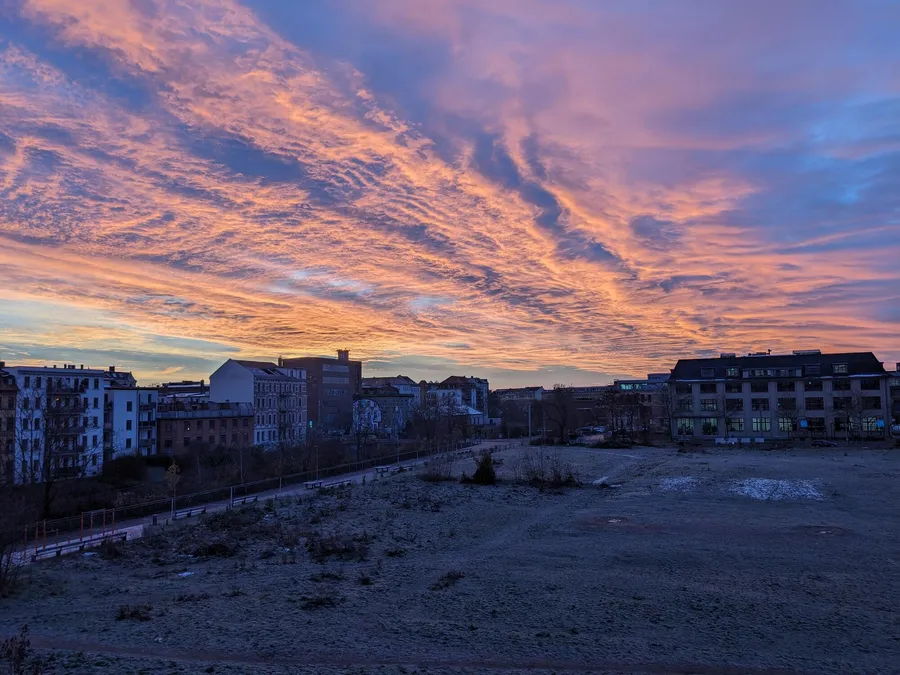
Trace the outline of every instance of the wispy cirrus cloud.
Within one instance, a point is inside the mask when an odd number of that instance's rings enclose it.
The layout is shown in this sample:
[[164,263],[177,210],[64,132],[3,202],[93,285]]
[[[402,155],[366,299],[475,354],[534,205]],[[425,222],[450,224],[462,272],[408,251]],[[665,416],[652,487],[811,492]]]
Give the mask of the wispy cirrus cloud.
[[[782,7],[769,3],[501,2],[378,0],[369,3],[143,0],[139,2],[24,0],[8,9],[0,29],[0,276],[19,302],[53,302],[102,319],[57,332],[59,346],[83,349],[114,339],[157,357],[158,349],[187,375],[204,373],[193,347],[170,340],[186,336],[209,342],[216,354],[324,353],[343,345],[387,372],[411,362],[422,376],[430,359],[441,369],[489,370],[501,381],[598,378],[668,368],[678,355],[770,347],[873,348],[885,359],[897,359],[897,316],[883,309],[900,301],[900,198],[893,187],[900,178],[900,53],[889,33],[897,6],[877,1]],[[16,305],[16,344],[43,343],[41,322],[23,305]]]

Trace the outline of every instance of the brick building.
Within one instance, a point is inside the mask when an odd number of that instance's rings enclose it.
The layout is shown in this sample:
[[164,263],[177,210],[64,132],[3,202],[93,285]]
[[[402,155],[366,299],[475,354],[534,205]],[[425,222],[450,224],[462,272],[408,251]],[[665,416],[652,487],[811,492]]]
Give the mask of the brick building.
[[675,409],[672,413],[674,437],[780,439],[791,438],[884,439],[889,421],[889,375],[872,352],[824,354],[817,350],[804,350],[788,355],[774,355],[764,352],[739,357],[734,354],[722,354],[720,358],[679,360],[671,374],[669,385]]
[[349,432],[353,419],[353,399],[361,393],[362,365],[360,361],[350,361],[348,350],[337,350],[338,358],[313,357],[279,358],[280,367],[304,369],[306,373],[307,403],[307,416],[312,432]]
[[179,401],[159,404],[156,415],[159,454],[178,454],[188,450],[194,450],[202,448],[248,448],[254,445],[254,424],[255,414],[253,406],[248,403],[200,402]]

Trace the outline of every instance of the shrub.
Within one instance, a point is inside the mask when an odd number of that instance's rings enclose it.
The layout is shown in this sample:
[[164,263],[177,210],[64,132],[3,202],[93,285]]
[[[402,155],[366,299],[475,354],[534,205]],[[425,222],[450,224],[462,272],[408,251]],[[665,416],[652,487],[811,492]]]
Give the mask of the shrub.
[[196,557],[217,557],[224,558],[234,556],[237,550],[236,546],[223,540],[215,541],[201,544],[195,548],[192,554]]
[[330,556],[342,560],[354,560],[365,561],[368,556],[368,536],[360,535],[354,537],[344,534],[335,534],[324,536],[314,532],[306,538],[306,548],[315,562],[325,562]]
[[255,507],[250,508],[230,509],[221,511],[217,511],[206,516],[203,522],[208,529],[214,532],[223,532],[227,531],[232,533],[248,529],[255,525],[261,520],[264,515],[262,509]]
[[18,636],[12,636],[0,643],[0,658],[6,663],[8,675],[42,675],[43,671],[43,663],[41,659],[33,655],[27,625],[22,625]]
[[495,463],[492,454],[488,451],[483,451],[477,461],[476,469],[471,478],[464,481],[474,484],[483,485],[493,485],[497,483]]
[[103,540],[98,548],[98,551],[102,559],[109,560],[116,559],[122,556],[123,554],[118,541],[111,538],[108,538]]
[[465,576],[461,571],[455,570],[451,570],[443,575],[431,586],[431,590],[437,591],[448,588],[454,585]]
[[547,487],[557,488],[564,487],[573,487],[579,485],[572,464],[558,452],[546,455],[540,452],[536,455],[531,452],[526,451],[519,457],[515,468],[517,480],[533,486],[542,488]]
[[143,622],[151,620],[150,612],[153,608],[149,605],[126,605],[118,606],[116,617],[116,621],[129,620],[135,620]]

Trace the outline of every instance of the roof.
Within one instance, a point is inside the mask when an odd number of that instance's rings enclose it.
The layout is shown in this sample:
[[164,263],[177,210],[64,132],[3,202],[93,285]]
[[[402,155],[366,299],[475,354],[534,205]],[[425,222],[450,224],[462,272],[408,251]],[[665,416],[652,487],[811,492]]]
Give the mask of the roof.
[[272,379],[298,379],[283,371],[286,368],[292,368],[292,366],[286,366],[282,368],[271,362],[241,360],[235,360],[233,361],[253,372],[254,376],[257,377]]
[[481,378],[462,376],[454,376],[456,375],[448,377],[439,384],[442,385],[467,385],[477,383],[487,383],[487,380]]
[[853,352],[828,354],[815,353],[782,355],[734,356],[699,359],[680,359],[672,370],[671,380],[711,379],[702,375],[701,370],[713,369],[712,378],[726,378],[726,368],[738,368],[741,374],[745,370],[768,369],[803,368],[809,365],[821,365],[820,376],[834,376],[833,364],[847,364],[847,372],[838,374],[839,377],[858,375],[886,375],[883,365],[872,352]]

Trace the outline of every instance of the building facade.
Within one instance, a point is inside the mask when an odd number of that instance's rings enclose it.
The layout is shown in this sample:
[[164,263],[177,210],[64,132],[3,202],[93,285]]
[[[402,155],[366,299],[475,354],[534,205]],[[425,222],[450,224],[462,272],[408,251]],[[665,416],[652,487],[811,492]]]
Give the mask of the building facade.
[[157,454],[157,423],[158,389],[150,387],[122,386],[111,383],[104,395],[104,451],[105,459],[115,459],[123,456],[138,455],[145,456]]
[[103,405],[106,383],[103,370],[66,364],[61,367],[27,366],[6,366],[7,377],[15,380],[16,392],[12,473],[14,483],[41,482],[48,479],[96,475],[103,470]]
[[16,413],[18,394],[18,389],[15,378],[4,370],[5,363],[0,362],[0,485],[14,483],[14,468],[16,436]]
[[889,377],[883,366],[871,352],[824,354],[817,350],[802,350],[789,355],[774,355],[764,352],[741,357],[725,353],[720,358],[679,360],[672,372],[668,384],[674,408],[672,425],[675,438],[716,438],[781,439],[803,438],[866,439],[876,440],[885,438],[889,409]]
[[196,381],[185,380],[178,382],[169,382],[160,384],[158,388],[158,395],[160,403],[171,403],[182,400],[201,401],[209,401],[209,387],[205,380]]
[[348,350],[338,350],[338,358],[315,357],[279,358],[279,365],[286,368],[302,369],[306,374],[308,417],[314,433],[349,432],[353,421],[353,399],[361,393],[362,365],[360,361],[350,361]]
[[425,395],[426,401],[430,395],[434,400],[443,401],[455,400],[461,405],[479,412],[485,423],[489,417],[489,383],[487,379],[468,376],[450,376],[440,383],[428,385]]
[[201,449],[222,449],[249,448],[254,445],[255,433],[255,410],[251,403],[177,401],[159,404],[157,415],[157,435],[160,454],[180,454],[186,451],[195,451]]
[[[403,433],[407,424],[411,419],[417,407],[416,398],[414,394],[400,392],[397,387],[387,386],[363,386],[361,394],[356,397],[356,403],[354,413],[354,430],[359,430],[363,427],[371,424],[373,432],[387,435],[395,439]],[[370,402],[379,409],[375,416],[368,413],[369,407],[359,403]],[[367,412],[364,418],[359,418],[363,411]]]
[[419,383],[406,376],[400,375],[390,377],[370,377],[362,378],[361,383],[361,389],[375,389],[385,387],[393,387],[400,395],[412,396],[414,405],[418,406],[422,406],[422,389]]
[[541,402],[545,391],[541,385],[536,387],[511,388],[494,390],[494,394],[501,403],[505,403],[509,402],[526,404],[530,402]]
[[302,368],[291,366],[279,366],[271,362],[265,362],[228,359],[210,378],[210,402],[221,403],[247,403],[254,407],[254,427],[253,444],[272,449],[285,445],[301,444],[306,439],[307,419],[307,394],[306,373]]

